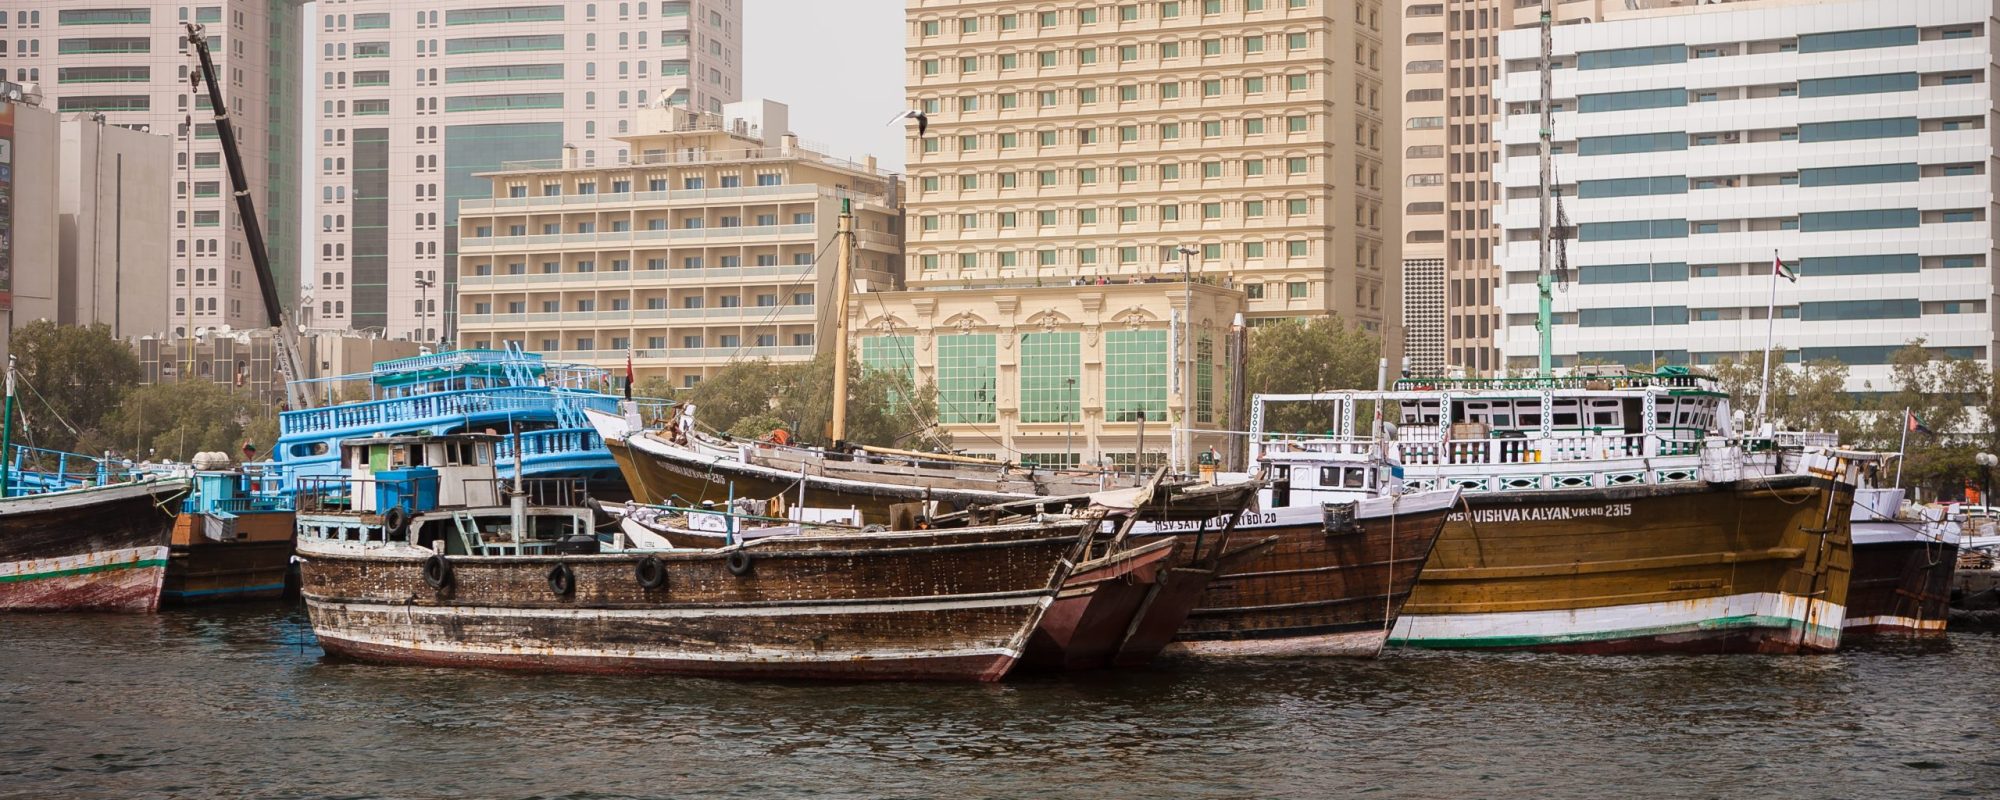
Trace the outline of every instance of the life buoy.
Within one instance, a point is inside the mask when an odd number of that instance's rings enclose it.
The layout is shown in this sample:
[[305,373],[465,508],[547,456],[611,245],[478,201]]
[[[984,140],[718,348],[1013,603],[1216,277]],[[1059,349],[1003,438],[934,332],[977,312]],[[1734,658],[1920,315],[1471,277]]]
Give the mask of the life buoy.
[[655,556],[647,555],[635,564],[634,570],[637,583],[645,590],[656,590],[665,586],[667,582],[667,576],[665,572],[663,562]]
[[453,585],[455,578],[451,562],[443,554],[434,554],[425,561],[422,571],[422,575],[426,584],[439,593],[446,591]]
[[740,549],[732,552],[726,558],[726,566],[732,574],[740,577],[746,575],[753,569],[754,563],[750,554],[746,551]]
[[877,523],[865,525],[862,529],[862,533],[877,533],[886,532],[890,529],[887,526]]
[[392,507],[382,515],[383,528],[386,536],[392,538],[402,537],[405,533],[410,520],[408,514],[401,505]]
[[558,563],[548,571],[547,580],[550,591],[559,596],[567,596],[573,593],[575,588],[575,575],[567,563]]

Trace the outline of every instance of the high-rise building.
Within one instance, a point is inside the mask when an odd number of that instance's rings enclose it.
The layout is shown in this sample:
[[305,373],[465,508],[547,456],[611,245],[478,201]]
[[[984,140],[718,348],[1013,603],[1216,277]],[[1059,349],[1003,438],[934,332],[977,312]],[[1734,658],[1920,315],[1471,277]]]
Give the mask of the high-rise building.
[[902,249],[896,178],[867,163],[856,163],[807,149],[787,130],[783,105],[765,102],[758,123],[677,108],[642,110],[633,121],[638,131],[612,140],[634,154],[620,164],[566,165],[558,159],[512,164],[480,177],[492,183],[489,198],[462,200],[457,343],[468,348],[500,348],[509,342],[568,361],[621,369],[630,354],[638,377],[659,377],[684,388],[736,361],[763,359],[784,362],[811,360],[838,320],[829,312],[836,255],[831,248],[843,202],[851,203],[857,234],[852,276],[863,285],[893,285],[901,271]]
[[126,0],[0,0],[0,68],[8,79],[40,88],[44,107],[61,114],[100,114],[107,124],[173,137],[175,179],[170,192],[147,201],[144,207],[171,218],[176,282],[156,300],[169,305],[172,334],[186,337],[196,328],[267,325],[255,270],[243,236],[205,87],[191,88],[190,72],[198,72],[181,23],[195,21],[205,26],[242,150],[247,175],[267,239],[282,301],[294,304],[297,294],[300,27],[298,3],[281,0],[212,0],[190,4]]
[[[1170,437],[1165,428],[1222,427],[1224,340],[1238,311],[1249,321],[1335,314],[1400,346],[1398,177],[1384,155],[1398,152],[1398,128],[1382,121],[1401,91],[1382,51],[1396,46],[1398,18],[1378,0],[1180,0],[1070,4],[908,0],[907,95],[930,123],[921,138],[912,122],[908,136],[907,291],[864,299],[855,322],[888,340],[940,343],[910,350],[919,379],[938,383],[949,427],[963,447],[1037,454],[1041,460],[1093,460],[1138,452],[1139,417],[1153,419],[1153,450]],[[1220,438],[1198,436],[1176,443],[1182,457]],[[1183,277],[1213,286],[1184,291]]]
[[161,332],[167,323],[171,241],[171,221],[157,210],[173,181],[172,138],[120,128],[85,114],[59,115],[30,103],[3,99],[23,87],[0,80],[0,359],[9,351],[11,330],[40,319],[63,325],[105,324],[113,336],[129,340]]
[[500,170],[506,162],[563,159],[578,167],[615,165],[630,157],[626,136],[637,109],[663,104],[716,113],[741,94],[742,0],[680,0],[503,4],[487,0],[445,0],[408,6],[386,0],[325,0],[315,5],[313,24],[318,24],[316,139],[318,253],[310,271],[314,326],[346,326],[432,342],[451,336],[456,285],[458,200],[491,197],[491,185],[475,174]]
[[[1850,366],[1849,390],[1889,386],[1891,353],[1920,337],[1935,353],[1989,360],[1994,345],[1993,212],[1993,0],[1829,0],[1773,1],[1614,13],[1612,20],[1554,28],[1554,182],[1576,236],[1567,251],[1571,285],[1557,296],[1553,347],[1558,362],[1713,364],[1722,359],[1758,359],[1770,330],[1791,359],[1835,359]],[[1498,344],[1514,372],[1534,369],[1538,208],[1538,33],[1524,30],[1501,34],[1495,102],[1504,115],[1494,134],[1505,156],[1495,175],[1505,198],[1494,217],[1505,242],[1495,254],[1504,278],[1499,302],[1506,321]],[[1797,280],[1774,279],[1774,258],[1782,259]]]

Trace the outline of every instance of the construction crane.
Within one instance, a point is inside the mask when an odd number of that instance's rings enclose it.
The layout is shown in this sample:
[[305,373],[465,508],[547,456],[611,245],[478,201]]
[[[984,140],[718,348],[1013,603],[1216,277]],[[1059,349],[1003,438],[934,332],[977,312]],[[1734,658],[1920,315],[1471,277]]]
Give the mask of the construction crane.
[[[205,84],[228,169],[238,213],[258,279],[265,311],[275,331],[278,366],[283,374],[289,408],[295,410],[313,407],[312,397],[303,384],[307,376],[301,368],[298,332],[286,318],[278,294],[269,256],[231,119],[231,110],[225,99],[202,23],[185,23],[188,41],[199,60],[199,81]],[[190,123],[189,137],[195,135]]]

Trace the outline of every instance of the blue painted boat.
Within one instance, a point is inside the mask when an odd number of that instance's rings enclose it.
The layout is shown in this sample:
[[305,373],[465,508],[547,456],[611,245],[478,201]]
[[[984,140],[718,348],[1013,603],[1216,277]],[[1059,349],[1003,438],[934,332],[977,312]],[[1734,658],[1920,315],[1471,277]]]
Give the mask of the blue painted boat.
[[337,477],[340,441],[375,436],[493,433],[504,435],[495,451],[501,476],[511,478],[518,463],[527,478],[582,478],[598,496],[618,497],[624,493],[624,480],[598,434],[583,416],[584,409],[614,412],[620,397],[609,392],[614,382],[605,370],[583,365],[553,362],[511,346],[505,350],[455,350],[377,363],[369,374],[316,381],[329,387],[339,382],[367,380],[371,399],[282,413],[275,465],[285,491],[295,491],[301,479]]

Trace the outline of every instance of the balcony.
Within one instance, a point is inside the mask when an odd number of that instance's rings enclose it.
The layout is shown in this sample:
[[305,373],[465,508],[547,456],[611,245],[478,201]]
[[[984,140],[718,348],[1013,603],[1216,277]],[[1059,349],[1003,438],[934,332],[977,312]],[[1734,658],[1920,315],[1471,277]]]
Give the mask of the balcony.
[[756,239],[803,238],[816,241],[817,225],[809,224],[627,231],[460,238],[460,252],[507,250],[543,250],[579,247],[583,249],[628,248],[655,243],[680,244],[687,243],[724,244]]
[[816,266],[808,264],[735,268],[661,269],[583,272],[502,274],[492,275],[460,274],[459,293],[504,287],[548,286],[552,288],[581,288],[585,287],[628,288],[635,286],[709,285],[762,282],[781,280],[789,282],[812,274]]
[[772,200],[826,198],[859,200],[864,203],[886,205],[886,200],[878,195],[849,192],[811,184],[782,184],[773,185],[590,194],[544,195],[460,200],[461,215],[479,215],[505,209],[520,209],[524,211],[577,210],[620,210],[626,206],[638,205],[650,208],[673,203],[696,207],[728,204],[746,199]]

